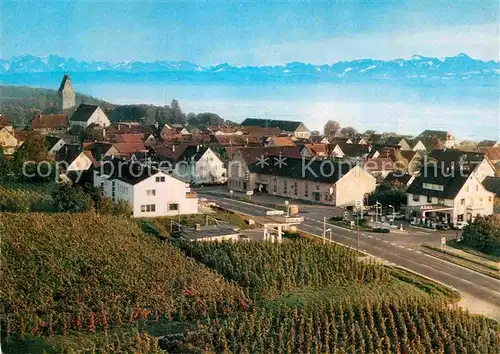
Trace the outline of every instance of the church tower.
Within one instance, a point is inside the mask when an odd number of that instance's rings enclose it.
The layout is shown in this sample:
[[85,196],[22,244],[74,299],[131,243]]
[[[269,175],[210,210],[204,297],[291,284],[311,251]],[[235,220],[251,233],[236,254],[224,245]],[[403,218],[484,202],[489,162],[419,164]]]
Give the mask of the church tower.
[[74,108],[76,104],[75,101],[75,92],[72,86],[71,81],[69,75],[64,75],[59,90],[59,96],[60,100],[59,104],[61,113]]

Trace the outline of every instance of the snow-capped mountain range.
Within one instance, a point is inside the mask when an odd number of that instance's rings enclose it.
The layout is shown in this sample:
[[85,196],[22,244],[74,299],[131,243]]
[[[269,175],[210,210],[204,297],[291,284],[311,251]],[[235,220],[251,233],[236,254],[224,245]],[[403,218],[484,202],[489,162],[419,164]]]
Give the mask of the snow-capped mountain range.
[[328,79],[345,80],[349,79],[426,80],[463,80],[474,79],[479,81],[484,80],[497,80],[500,73],[500,62],[476,60],[463,53],[453,57],[438,58],[416,55],[409,59],[380,60],[364,59],[349,61],[343,61],[331,64],[318,65],[296,62],[274,66],[251,66],[237,67],[225,63],[214,66],[201,66],[187,61],[156,61],[152,62],[128,61],[113,63],[106,61],[84,61],[52,55],[45,57],[38,57],[30,55],[13,57],[9,59],[0,59],[0,75],[5,77],[20,74],[49,73],[116,73],[135,74],[148,73],[185,75],[191,78],[202,77],[220,78],[273,79],[288,78],[311,79],[319,80]]

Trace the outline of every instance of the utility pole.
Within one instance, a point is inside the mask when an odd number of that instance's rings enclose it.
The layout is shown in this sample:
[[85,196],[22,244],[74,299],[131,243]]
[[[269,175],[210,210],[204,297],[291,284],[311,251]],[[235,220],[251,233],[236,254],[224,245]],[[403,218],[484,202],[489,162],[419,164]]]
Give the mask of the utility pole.
[[358,258],[359,256],[359,250],[360,238],[359,221],[359,209],[357,209],[357,214],[356,212],[357,216],[357,246]]

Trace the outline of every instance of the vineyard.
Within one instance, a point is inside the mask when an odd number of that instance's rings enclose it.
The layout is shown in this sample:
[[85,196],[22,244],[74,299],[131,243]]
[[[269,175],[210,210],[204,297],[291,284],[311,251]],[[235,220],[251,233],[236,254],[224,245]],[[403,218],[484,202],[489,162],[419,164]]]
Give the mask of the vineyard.
[[218,315],[223,316],[249,306],[241,289],[229,283],[214,272],[188,259],[176,249],[143,234],[136,223],[123,218],[108,216],[100,216],[94,213],[72,214],[0,214],[0,232],[2,244],[0,263],[2,278],[2,290],[0,294],[1,318],[3,335],[13,335],[17,337],[62,334],[66,334],[71,331],[90,332],[137,323],[146,320],[180,320]]
[[[355,302],[343,301],[335,302],[329,301],[307,307],[293,308],[285,308],[280,311],[270,312],[260,309],[235,317],[223,322],[216,320],[186,335],[184,344],[185,348],[197,348],[201,351],[212,353],[302,353],[306,354],[353,353],[437,354],[464,353],[473,353],[496,354],[500,345],[500,334],[497,324],[482,317],[474,317],[457,308],[451,308],[446,304],[434,301],[411,298],[403,300],[392,300],[388,298],[380,301],[361,299]],[[182,347],[177,352],[187,352]]]
[[389,270],[379,264],[359,262],[355,251],[335,244],[329,244],[325,245],[306,241],[297,241],[279,244],[265,243],[203,243],[181,242],[177,244],[188,256],[193,258],[216,271],[227,279],[236,283],[247,290],[247,294],[251,299],[276,297],[283,293],[303,288],[319,289],[334,285],[342,286],[354,283],[360,284],[387,281],[389,277]]

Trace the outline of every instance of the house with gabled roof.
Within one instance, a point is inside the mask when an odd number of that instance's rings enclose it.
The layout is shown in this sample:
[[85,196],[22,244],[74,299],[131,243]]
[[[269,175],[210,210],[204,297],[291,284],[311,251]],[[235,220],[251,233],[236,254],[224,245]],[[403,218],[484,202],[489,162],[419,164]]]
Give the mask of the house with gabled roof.
[[472,222],[478,215],[484,216],[493,214],[494,194],[486,189],[474,173],[464,174],[461,170],[457,169],[443,168],[439,166],[431,165],[425,165],[406,191],[407,195],[407,216],[425,220],[437,220],[442,221],[456,225],[460,221]]
[[[455,137],[450,133],[446,131],[438,130],[425,130],[416,137],[420,139],[429,142],[427,143],[432,143],[438,141],[443,144],[445,148],[454,148],[457,144]],[[440,148],[437,146],[426,146],[429,151],[429,147],[434,148]]]
[[459,170],[467,174],[475,174],[481,183],[487,176],[495,176],[495,168],[484,153],[473,151],[463,151],[455,149],[433,149],[428,155],[425,163],[430,164],[436,164],[442,168],[455,169]]
[[302,145],[301,151],[301,155],[306,158],[314,158],[312,157],[324,158],[328,157],[328,152],[327,145],[325,144],[317,143],[314,143],[310,144],[306,144]]
[[63,133],[67,131],[70,126],[68,117],[64,114],[50,114],[46,115],[42,114],[36,114],[30,122],[30,130],[37,131],[43,134],[54,133]]
[[302,122],[294,121],[282,120],[268,119],[250,118],[246,118],[241,124],[242,127],[247,127],[249,126],[265,128],[278,128],[283,133],[292,135],[298,138],[304,138],[308,139],[311,135],[309,130]]
[[111,123],[105,112],[97,105],[81,104],[80,105],[71,117],[70,122],[70,127],[78,126],[81,127],[86,128],[92,124],[97,125],[103,127],[109,127]]
[[376,180],[359,166],[345,163],[340,163],[324,159],[303,159],[297,147],[265,147],[263,148],[248,148],[240,149],[229,163],[228,171],[229,175],[228,186],[231,189],[244,192],[249,191],[268,194],[293,199],[307,200],[312,202],[338,206],[353,206],[356,200],[362,200],[365,194],[375,190]]
[[115,158],[105,161],[98,167],[93,169],[93,186],[102,188],[104,195],[115,202],[126,201],[131,205],[133,212],[133,217],[150,217],[173,216],[198,213],[198,198],[196,193],[191,191],[190,187],[184,182],[161,171],[154,167],[137,162]]
[[7,156],[13,155],[15,151],[20,145],[14,131],[13,126],[9,119],[5,115],[0,115],[0,145],[3,149],[3,153]]
[[210,148],[198,145],[196,146],[187,146],[177,158],[175,162],[175,168],[173,172],[173,175],[181,180],[199,185],[216,184],[224,184],[227,180],[227,171],[221,158]]

